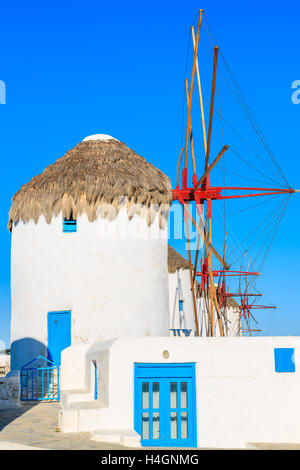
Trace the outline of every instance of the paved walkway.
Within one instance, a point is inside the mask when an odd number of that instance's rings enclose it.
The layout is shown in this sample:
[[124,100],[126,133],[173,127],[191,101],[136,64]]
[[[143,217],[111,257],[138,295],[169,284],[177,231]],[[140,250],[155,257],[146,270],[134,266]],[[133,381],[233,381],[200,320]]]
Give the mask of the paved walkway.
[[300,444],[296,443],[295,444],[291,443],[250,443],[248,448],[254,447],[254,449],[259,450],[300,450]]
[[[14,409],[0,410],[0,450],[9,449],[30,449],[75,450],[127,450],[130,448],[114,444],[109,444],[91,441],[89,433],[60,433],[58,427],[58,420],[59,404],[55,403],[40,403],[35,405],[27,404]],[[300,444],[274,443],[250,443],[249,448],[261,450],[300,450]]]
[[27,404],[15,409],[0,410],[0,449],[10,449],[15,448],[16,444],[40,448],[56,450],[109,450],[113,449],[124,450],[129,448],[114,444],[105,444],[90,440],[90,433],[61,433],[58,429],[58,417],[59,405],[56,403],[40,403],[35,405]]

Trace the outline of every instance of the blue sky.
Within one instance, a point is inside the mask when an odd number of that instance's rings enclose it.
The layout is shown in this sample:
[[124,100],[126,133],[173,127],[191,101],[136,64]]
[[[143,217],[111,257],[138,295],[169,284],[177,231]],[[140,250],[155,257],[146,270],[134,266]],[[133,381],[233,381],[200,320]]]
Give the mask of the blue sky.
[[[126,1],[107,2],[87,0],[83,2],[54,0],[41,2],[28,0],[7,2],[1,6],[0,42],[1,46],[0,79],[6,83],[7,90],[6,105],[0,105],[0,154],[2,169],[2,187],[0,195],[0,241],[1,245],[0,286],[0,338],[9,344],[10,302],[10,235],[6,227],[11,198],[20,187],[88,135],[96,133],[107,133],[123,141],[170,176],[174,185],[177,160],[182,140],[183,85],[189,30],[199,8],[203,8],[220,46],[255,114],[277,159],[292,187],[300,187],[299,139],[300,105],[291,104],[292,82],[300,78],[299,20],[300,2],[288,0],[284,3],[277,1],[177,1],[154,0],[150,2]],[[268,319],[265,335],[300,335],[300,325],[298,299],[299,231],[300,227],[298,198],[296,194],[291,200],[265,265],[260,287],[269,301],[278,307],[274,315]],[[183,252],[183,244],[175,246]]]

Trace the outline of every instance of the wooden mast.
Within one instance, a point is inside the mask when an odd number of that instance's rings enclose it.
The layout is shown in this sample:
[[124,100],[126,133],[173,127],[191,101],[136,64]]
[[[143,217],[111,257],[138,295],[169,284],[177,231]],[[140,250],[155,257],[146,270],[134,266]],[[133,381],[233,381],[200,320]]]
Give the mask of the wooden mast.
[[210,151],[211,138],[212,128],[214,105],[215,94],[216,82],[217,68],[218,52],[219,48],[215,45],[214,52],[214,57],[213,72],[212,85],[211,94],[210,109],[209,124],[208,131],[207,144],[206,155],[205,166],[205,170],[207,170]]
[[[194,174],[196,174],[196,167],[195,158],[193,141],[192,124],[191,117],[190,120],[190,126],[189,130],[191,147],[191,151],[193,167]],[[190,107],[189,102],[190,104],[189,96],[188,81],[187,77],[185,80],[186,90],[187,104],[188,108]]]
[[199,337],[199,326],[197,312],[197,307],[195,291],[194,287],[193,276],[193,271],[191,257],[190,245],[189,228],[189,222],[187,217],[185,217],[186,221],[186,226],[188,243],[188,247],[189,265],[190,276],[191,284],[192,297],[193,301],[194,312],[194,316],[196,331],[196,336]]
[[190,125],[191,117],[191,110],[193,93],[196,64],[197,55],[199,42],[200,31],[202,20],[202,16],[203,12],[201,9],[199,12],[199,16],[197,29],[196,42],[194,52],[193,65],[192,69],[191,84],[189,96],[188,114],[187,119],[186,139],[185,142],[185,168],[187,168],[188,152],[188,146],[190,129],[191,123]]
[[[211,93],[209,121],[207,142],[207,146],[205,160],[205,171],[207,171],[209,166],[209,158],[211,141],[212,127],[214,109],[214,105],[216,82],[217,69],[218,51],[217,45],[214,49],[214,55],[213,72]],[[208,263],[210,282],[209,288],[210,298],[210,314],[211,336],[214,336],[214,303],[217,310],[215,299],[215,289],[214,280],[212,272],[212,254],[210,249],[207,254],[208,259]],[[211,208],[211,199],[207,199],[207,215],[208,219],[209,241],[212,245],[212,231]],[[206,184],[210,185],[210,176],[208,175],[206,179]],[[223,337],[221,330],[220,333]]]
[[[205,120],[199,67],[197,54],[198,54],[199,39],[203,10],[199,10],[199,15],[196,38],[195,39],[194,29],[191,27],[194,51],[190,90],[187,78],[185,81],[188,113],[187,118],[186,134],[184,151],[185,151],[184,173],[185,181],[187,176],[188,148],[190,141],[193,166],[193,178],[195,189],[204,184],[209,187],[210,185],[210,172],[221,158],[228,148],[225,145],[209,167],[209,159],[211,139],[217,71],[218,47],[214,47],[214,58],[212,84],[210,106],[208,133],[206,138]],[[201,210],[199,212],[202,229],[197,225],[188,208],[188,204],[180,197],[183,207],[184,217],[186,224],[191,285],[194,309],[196,329],[197,337],[199,333],[195,290],[194,288],[198,257],[200,236],[203,238],[208,262],[210,309],[210,332],[213,337],[214,333],[214,307],[217,313],[217,317],[221,336],[224,336],[221,318],[221,314],[218,302],[214,281],[212,263],[212,254],[214,254],[220,262],[224,269],[228,268],[225,261],[216,251],[212,245],[211,199],[207,199],[207,215],[209,223],[209,232],[206,238],[203,218]],[[199,91],[200,105],[205,156],[205,170],[201,179],[197,183],[195,158],[191,114],[192,103],[195,73],[196,72]],[[197,231],[199,236],[197,245],[196,262],[194,268],[194,274],[191,259],[191,255],[189,231],[189,219]],[[183,148],[178,161],[177,174],[177,187],[179,180],[179,168],[183,152]]]
[[[191,287],[193,302],[194,314],[194,318],[196,330],[196,336],[199,336],[199,327],[197,311],[197,307],[195,291],[195,287],[191,257],[190,243],[189,228],[189,222],[187,217],[185,217],[187,234],[188,246],[189,267],[190,273]],[[191,147],[191,150],[194,175],[196,172],[196,167],[194,150],[191,117],[190,119],[190,124],[189,131]],[[190,110],[190,102],[188,84],[188,79],[186,78],[185,82],[186,86],[187,105]]]
[[[201,82],[199,69],[198,58],[198,54],[196,57],[196,68],[198,88],[200,104],[201,116],[202,125],[202,129],[204,148],[205,156],[206,154],[207,147],[206,134],[205,118],[204,111],[203,100]],[[200,234],[198,234],[197,241],[197,245],[194,270],[193,282],[195,282],[195,280],[197,269],[199,253],[200,239]],[[194,30],[194,28],[192,25],[191,29],[193,44],[194,53],[195,53],[196,47],[196,42]],[[199,213],[203,214],[202,213],[202,207],[198,209]],[[203,15],[203,10],[200,10],[202,13]],[[194,174],[196,173],[195,171]]]
[[[195,65],[196,69],[198,85],[200,105],[202,125],[203,136],[205,155],[205,172],[194,188],[195,190],[204,182],[210,178],[209,174],[211,170],[218,162],[228,148],[228,146],[224,146],[222,150],[216,158],[211,166],[208,167],[211,140],[212,126],[215,94],[217,69],[218,47],[215,47],[214,52],[214,59],[212,85],[208,134],[207,141],[206,138],[206,133],[203,100],[201,83],[198,60],[198,57],[196,57]],[[210,282],[209,289],[210,303],[210,322],[211,336],[214,336],[214,304],[217,312],[218,322],[221,336],[224,336],[220,315],[221,315],[218,304],[212,270],[212,252],[210,248],[207,251]],[[211,200],[207,200],[207,209],[209,224],[209,234],[208,238],[210,246],[212,246],[212,232],[211,209]],[[194,28],[191,28],[194,49],[194,53],[197,53],[198,49],[199,38],[195,39]],[[195,264],[195,270],[198,260],[198,244],[197,248]],[[195,273],[194,275],[194,281],[195,279]]]
[[[205,154],[206,156],[207,147],[206,134],[205,117],[204,112],[203,99],[201,83],[200,74],[199,70],[198,57],[196,59],[196,66],[197,78],[199,95],[200,105],[201,114],[202,126],[203,135],[204,147]],[[194,27],[191,27],[194,51],[195,51],[196,47],[196,42],[195,38]],[[203,14],[203,10],[199,10],[202,11]]]

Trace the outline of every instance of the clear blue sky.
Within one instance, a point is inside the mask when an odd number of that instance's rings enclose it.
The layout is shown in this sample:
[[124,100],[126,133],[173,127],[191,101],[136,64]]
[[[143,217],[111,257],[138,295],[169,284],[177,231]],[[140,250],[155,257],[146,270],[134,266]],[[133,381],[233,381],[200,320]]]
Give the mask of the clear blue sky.
[[[8,1],[1,5],[0,41],[1,45],[0,77],[7,85],[7,103],[0,106],[0,148],[2,175],[0,206],[0,232],[1,254],[0,277],[0,338],[9,344],[10,304],[10,235],[6,227],[11,198],[21,185],[28,181],[85,137],[95,133],[107,133],[123,141],[170,176],[174,184],[177,159],[181,143],[183,84],[189,28],[199,8],[203,8],[218,41],[253,110],[267,137],[269,143],[292,187],[300,187],[299,139],[300,105],[291,104],[292,82],[300,78],[299,22],[300,6],[298,1],[234,1],[154,0],[150,2],[126,1],[103,2],[94,0],[76,1],[29,1]],[[275,335],[300,335],[298,291],[300,255],[299,246],[299,200],[295,195],[290,203],[270,253],[260,285],[269,300],[279,307],[265,333]]]

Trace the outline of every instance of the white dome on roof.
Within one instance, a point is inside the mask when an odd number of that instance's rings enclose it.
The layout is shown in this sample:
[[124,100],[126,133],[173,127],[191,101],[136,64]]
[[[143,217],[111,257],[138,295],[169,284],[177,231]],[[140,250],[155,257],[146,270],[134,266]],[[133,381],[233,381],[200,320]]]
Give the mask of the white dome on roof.
[[85,141],[101,141],[116,140],[118,140],[113,137],[108,135],[102,134],[96,134],[88,136],[83,139],[83,143]]

